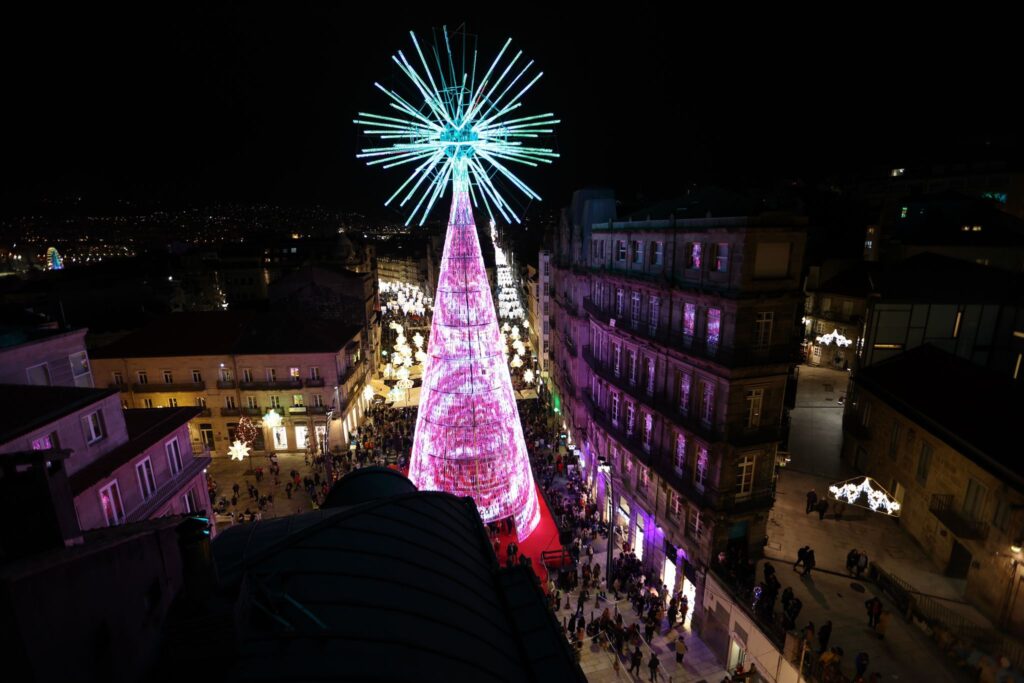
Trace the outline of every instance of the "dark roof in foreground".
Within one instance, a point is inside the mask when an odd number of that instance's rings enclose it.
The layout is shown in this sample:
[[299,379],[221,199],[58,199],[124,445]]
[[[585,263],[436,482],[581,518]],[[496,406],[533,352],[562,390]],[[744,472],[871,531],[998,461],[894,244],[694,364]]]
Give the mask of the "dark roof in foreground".
[[[176,430],[201,412],[201,408],[191,407],[172,408],[129,409],[123,411],[129,440],[86,466],[69,477],[69,484],[73,495],[79,495],[100,481],[159,441],[168,437]],[[179,444],[184,459],[188,444]]]
[[113,394],[117,393],[117,389],[98,389],[60,386],[8,385],[0,385],[0,443],[4,443],[48,424],[99,401]]
[[930,345],[923,345],[860,370],[855,379],[857,383],[873,393],[1000,478],[1009,479],[1018,486],[1024,486],[1024,464],[1019,455],[1020,425],[1013,417],[1024,415],[1024,390],[1014,381]]
[[320,321],[310,316],[301,316],[278,312],[244,311],[188,312],[171,314],[156,319],[146,327],[105,346],[89,352],[92,358],[112,358],[214,356],[254,354],[334,352],[344,347],[360,330],[359,326],[331,321]]
[[229,679],[242,680],[463,681],[585,681],[533,575],[527,568],[500,569],[473,501],[443,493],[415,491],[341,508],[326,509],[234,527],[222,532],[212,543],[216,573],[223,587],[236,586],[249,616],[237,625],[236,658]]

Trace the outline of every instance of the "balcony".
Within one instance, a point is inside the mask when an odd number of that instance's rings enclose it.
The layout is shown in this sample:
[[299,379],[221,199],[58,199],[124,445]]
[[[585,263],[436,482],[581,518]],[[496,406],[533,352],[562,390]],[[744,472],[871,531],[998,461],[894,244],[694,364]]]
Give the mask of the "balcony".
[[955,497],[951,494],[932,494],[929,511],[951,532],[959,538],[969,540],[983,540],[987,538],[989,531],[989,527],[987,523],[971,519],[955,508]]
[[198,416],[199,417],[211,417],[212,413],[211,408],[207,408],[203,408],[202,407]]
[[233,380],[219,380],[215,383],[218,389],[236,389],[236,382]]
[[799,346],[795,343],[775,344],[762,347],[745,346],[737,347],[708,342],[686,334],[679,330],[671,331],[652,327],[646,319],[631,320],[627,317],[619,317],[595,303],[591,298],[585,298],[584,308],[594,320],[623,334],[644,342],[651,341],[691,356],[711,361],[723,366],[732,368],[740,367],[800,362]]
[[220,409],[220,415],[223,417],[239,417],[241,414],[241,409],[237,407],[225,407]]
[[252,417],[260,417],[263,413],[262,409],[258,406],[251,407],[245,407],[242,409],[242,413],[247,416]]
[[315,415],[322,415],[326,414],[327,410],[326,406],[321,405],[319,406],[306,406],[305,409],[306,414]]
[[[177,495],[183,493],[183,488],[208,467],[212,460],[207,449],[186,460],[183,456],[183,468],[168,481],[163,482],[152,497],[140,504],[137,508],[127,515],[127,523],[136,522],[148,519],[158,512],[162,507]],[[207,515],[212,511],[206,510]]]
[[324,380],[321,376],[317,378],[308,378],[304,380],[304,384],[307,388],[310,387],[324,387]]
[[304,406],[299,406],[290,406],[287,410],[289,414],[297,414],[301,415],[307,413],[307,408]]
[[205,391],[206,386],[205,382],[189,382],[185,383],[160,383],[132,384],[132,391],[136,393],[162,393],[195,392]]
[[603,409],[597,406],[588,392],[584,391],[584,401],[590,417],[604,431],[635,456],[645,465],[651,466],[654,458],[662,453],[662,449],[656,444],[652,443],[649,451],[644,445],[640,436],[642,429],[641,416],[638,412],[634,429],[634,434],[630,435],[626,432],[624,414],[617,426],[605,413]]
[[734,490],[721,490],[707,483],[702,486],[693,481],[693,472],[689,469],[680,471],[663,459],[657,459],[653,466],[654,471],[675,490],[688,500],[697,504],[706,509],[738,514],[753,510],[771,508],[774,502],[774,490],[770,487],[755,489],[747,493],[739,493]]
[[358,376],[360,380],[363,374],[368,366],[368,364],[364,361],[360,361],[360,362],[350,365],[342,372],[337,375],[338,385],[344,385],[354,377]]
[[248,381],[238,382],[239,389],[244,390],[264,390],[264,391],[301,389],[303,385],[302,380],[298,378],[290,378],[286,380],[262,381]]

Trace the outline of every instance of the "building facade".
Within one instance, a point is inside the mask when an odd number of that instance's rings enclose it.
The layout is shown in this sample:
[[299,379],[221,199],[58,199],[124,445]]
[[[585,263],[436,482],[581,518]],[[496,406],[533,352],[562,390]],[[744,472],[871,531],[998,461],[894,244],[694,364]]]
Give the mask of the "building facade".
[[586,226],[572,224],[574,216],[588,214],[574,209],[563,222],[560,249],[553,260],[552,372],[566,425],[581,448],[588,478],[593,480],[605,515],[618,525],[617,542],[624,542],[673,589],[683,589],[699,606],[707,567],[713,555],[726,549],[752,557],[760,555],[766,536],[767,513],[773,503],[777,448],[784,434],[781,427],[787,376],[799,356],[799,321],[803,306],[800,283],[805,235],[803,218],[780,216],[594,222]]
[[1015,445],[1019,440],[1016,422],[995,417],[1024,414],[1024,397],[1013,381],[927,344],[862,370],[854,377],[854,391],[844,414],[843,458],[857,470],[879,481],[902,505],[900,523],[947,575],[965,580],[965,596],[994,622],[1018,636],[1024,635],[1024,601],[1018,595],[1021,575],[1024,522],[1024,474]]
[[[199,409],[190,426],[189,438],[195,446],[223,456],[236,438],[237,423],[243,414],[258,424],[272,410],[282,418],[280,425],[264,425],[253,447],[257,451],[306,451],[315,437],[322,446],[330,424],[328,447],[347,447],[350,432],[357,426],[368,403],[363,393],[369,376],[369,360],[364,353],[360,326],[305,324],[303,328],[260,314],[199,313],[169,316],[94,353],[95,372],[107,386],[118,389],[125,408],[144,408],[193,406]],[[179,331],[176,339],[163,341],[173,328]]]
[[89,388],[94,386],[85,340],[86,329],[67,330],[49,329],[12,329],[0,333],[0,384],[29,384],[39,386],[75,386]]

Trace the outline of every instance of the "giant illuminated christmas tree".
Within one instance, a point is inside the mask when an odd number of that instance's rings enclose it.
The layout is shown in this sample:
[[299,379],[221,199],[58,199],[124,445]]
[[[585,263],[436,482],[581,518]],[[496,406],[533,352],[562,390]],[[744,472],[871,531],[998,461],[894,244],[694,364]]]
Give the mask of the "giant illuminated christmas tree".
[[[479,82],[476,77],[476,50],[466,51],[467,36],[451,36],[445,28],[431,51],[435,67],[431,67],[414,34],[410,34],[423,71],[415,69],[400,50],[392,59],[415,87],[415,101],[377,84],[399,117],[362,113],[356,121],[367,133],[388,142],[387,146],[364,149],[359,156],[386,168],[413,163],[415,169],[385,204],[402,196],[399,206],[412,204],[407,224],[417,219],[421,225],[436,202],[452,187],[452,204],[440,270],[409,473],[418,488],[472,496],[485,522],[513,517],[520,540],[536,528],[540,512],[508,368],[500,342],[500,332],[473,216],[473,208],[482,205],[493,221],[496,214],[507,222],[520,221],[498,186],[510,185],[530,198],[540,197],[508,169],[510,162],[534,166],[559,156],[550,149],[523,144],[551,132],[557,122],[551,114],[507,118],[521,106],[520,99],[542,74],[525,78],[533,63],[520,64],[521,52],[506,59],[508,40]],[[463,49],[453,52],[452,42]]]

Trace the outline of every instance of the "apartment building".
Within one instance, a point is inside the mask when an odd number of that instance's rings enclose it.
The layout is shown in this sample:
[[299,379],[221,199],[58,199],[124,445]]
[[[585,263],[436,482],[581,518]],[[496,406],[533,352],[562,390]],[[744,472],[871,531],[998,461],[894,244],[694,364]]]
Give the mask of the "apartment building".
[[1024,601],[1018,596],[1024,544],[1024,473],[1019,456],[1019,428],[1011,416],[1024,415],[1024,394],[1013,380],[928,344],[862,369],[854,378],[854,391],[845,408],[843,458],[855,468],[880,482],[902,504],[900,524],[948,575],[965,580],[965,596],[993,621],[1018,636],[1024,635]]
[[256,451],[304,451],[315,437],[322,444],[330,426],[329,447],[345,445],[368,404],[362,393],[368,380],[368,360],[362,348],[362,326],[285,314],[206,312],[170,315],[93,353],[94,372],[101,383],[118,390],[125,408],[192,407],[199,409],[189,425],[190,440],[196,446],[224,456],[234,440],[240,416],[245,415],[257,423],[272,410],[282,418],[280,425],[265,425],[253,446]]
[[540,250],[538,256],[538,265],[536,269],[531,265],[527,265],[527,315],[529,322],[529,337],[538,359],[538,363],[541,373],[547,373],[549,369],[550,327],[551,303],[551,252],[547,250]]
[[581,216],[601,214],[578,205],[563,220],[559,251],[553,259],[552,371],[567,427],[581,446],[587,474],[595,483],[606,517],[613,517],[620,531],[615,541],[628,544],[669,586],[686,592],[699,606],[709,558],[726,548],[753,557],[760,555],[766,535],[767,512],[773,504],[777,446],[782,439],[783,404],[789,370],[799,356],[799,321],[803,306],[800,283],[805,235],[803,218],[781,215],[575,223]]
[[203,450],[193,452],[188,433],[188,423],[199,411],[193,408],[138,410],[123,411],[117,390],[50,386],[0,385],[0,459],[17,458],[28,452],[51,451],[61,455],[72,494],[79,528],[85,530],[150,519],[169,514],[209,514],[210,506],[205,471],[210,461],[209,454]]
[[14,328],[0,331],[0,384],[28,384],[40,386],[73,386],[91,388],[94,384],[85,341],[86,329],[65,330],[44,328]]

